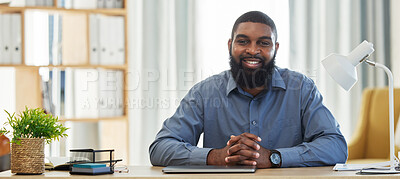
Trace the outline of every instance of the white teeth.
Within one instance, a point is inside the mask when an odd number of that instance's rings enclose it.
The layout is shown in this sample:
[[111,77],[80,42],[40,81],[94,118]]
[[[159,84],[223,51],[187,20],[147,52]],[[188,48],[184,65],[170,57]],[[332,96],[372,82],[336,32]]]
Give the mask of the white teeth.
[[260,62],[258,61],[246,61],[247,63],[252,64],[258,64]]

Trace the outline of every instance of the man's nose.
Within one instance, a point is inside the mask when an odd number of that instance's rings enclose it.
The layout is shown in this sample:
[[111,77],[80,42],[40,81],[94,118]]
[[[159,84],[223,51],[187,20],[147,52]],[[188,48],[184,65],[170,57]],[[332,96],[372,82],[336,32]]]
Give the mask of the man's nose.
[[260,52],[260,48],[255,44],[250,44],[246,50],[246,53],[253,55],[259,54]]

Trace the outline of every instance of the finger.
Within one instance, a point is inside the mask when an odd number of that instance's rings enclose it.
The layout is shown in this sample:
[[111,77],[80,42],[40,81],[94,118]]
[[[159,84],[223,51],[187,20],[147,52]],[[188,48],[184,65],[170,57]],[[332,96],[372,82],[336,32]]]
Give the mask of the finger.
[[244,160],[237,163],[238,164],[245,165],[256,166],[257,165],[257,161],[251,160]]
[[261,148],[259,144],[255,141],[246,137],[242,137],[238,142],[235,143],[238,144],[244,144],[251,148],[255,150],[259,150]]
[[245,160],[249,158],[239,155],[235,155],[233,156],[229,156],[225,158],[225,161],[227,164],[232,163],[237,163]]
[[253,134],[249,133],[242,133],[242,134],[237,136],[231,135],[231,138],[227,143],[228,146],[237,143],[242,139],[247,138],[254,141],[259,142],[261,142],[262,139],[259,137]]
[[229,155],[231,155],[241,150],[251,150],[251,148],[244,144],[236,144],[228,148],[227,153]]
[[253,134],[249,133],[242,133],[244,134],[240,134],[255,141],[260,142],[261,142],[262,139],[259,137]]
[[227,143],[228,147],[230,145],[232,145],[239,141],[241,137],[240,136],[236,136],[232,135],[230,137],[230,141],[229,139]]
[[231,145],[237,142],[241,139],[245,137],[258,142],[261,142],[262,140],[261,138],[253,134],[249,133],[242,133],[241,135],[237,136],[232,135],[231,134],[230,139],[227,143],[227,145]]
[[235,155],[239,155],[249,158],[256,159],[260,157],[260,153],[256,152],[252,150],[240,150],[237,152],[233,154]]

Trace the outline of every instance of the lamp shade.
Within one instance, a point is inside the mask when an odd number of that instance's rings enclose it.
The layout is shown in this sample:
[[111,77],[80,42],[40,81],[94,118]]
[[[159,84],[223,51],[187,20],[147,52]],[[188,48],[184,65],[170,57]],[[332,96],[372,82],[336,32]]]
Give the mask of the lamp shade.
[[369,55],[374,52],[373,44],[366,41],[363,41],[360,45],[355,48],[348,56],[345,56],[337,54],[331,54],[325,58],[322,62],[323,66],[331,77],[341,86],[347,91],[351,89],[358,80],[357,75],[356,66],[361,63],[363,59]]
[[354,85],[357,81],[358,80],[357,76],[357,72],[355,66],[350,63],[350,62],[345,56],[336,54],[331,54],[323,60],[322,63],[329,75],[341,86],[346,90],[349,91]]

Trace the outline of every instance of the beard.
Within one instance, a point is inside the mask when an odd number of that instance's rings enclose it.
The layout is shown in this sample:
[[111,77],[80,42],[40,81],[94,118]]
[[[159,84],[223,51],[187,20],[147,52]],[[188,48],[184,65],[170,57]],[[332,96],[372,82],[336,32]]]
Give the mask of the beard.
[[250,69],[242,66],[242,64],[245,58],[249,58],[249,56],[239,56],[239,63],[236,62],[236,60],[232,55],[230,51],[230,65],[231,69],[230,70],[232,74],[234,79],[239,86],[243,88],[252,89],[260,87],[267,87],[269,82],[272,78],[272,76],[275,66],[275,58],[276,52],[270,62],[269,61],[266,65],[265,63],[265,59],[257,55],[250,58],[256,58],[260,59],[262,64],[261,68],[254,69]]

